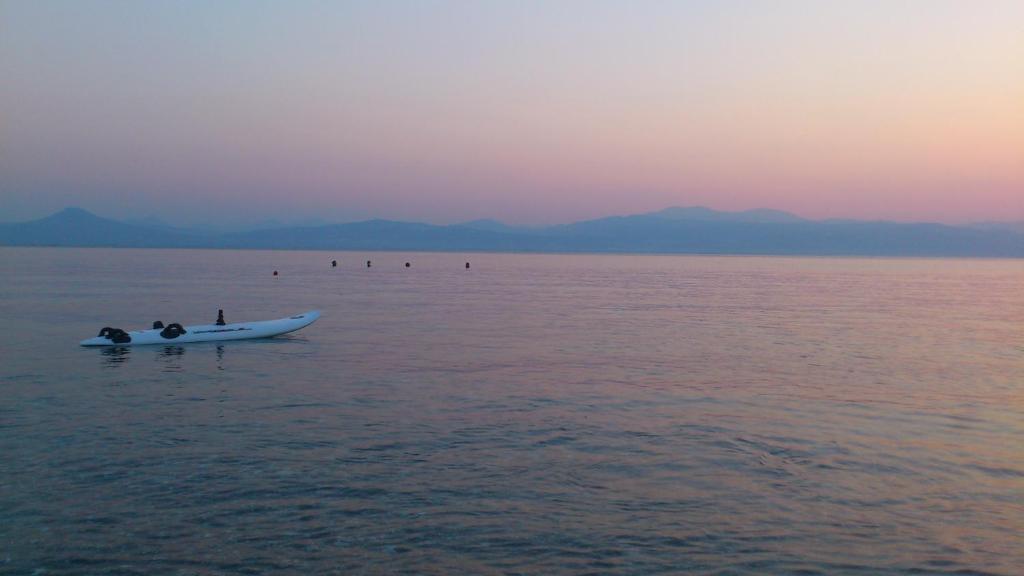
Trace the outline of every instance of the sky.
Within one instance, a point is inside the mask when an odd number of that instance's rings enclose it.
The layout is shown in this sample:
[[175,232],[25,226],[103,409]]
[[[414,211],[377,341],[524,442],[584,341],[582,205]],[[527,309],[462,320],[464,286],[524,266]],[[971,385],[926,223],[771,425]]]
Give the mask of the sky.
[[813,218],[858,218],[959,223],[989,220],[1024,220],[1024,3],[1019,0],[697,1],[387,1],[349,2],[0,0],[0,221],[27,220],[75,205],[117,219],[155,215],[177,224],[311,219],[348,222],[373,217],[443,223],[490,217],[517,224],[547,224],[697,204],[724,210],[776,208]]

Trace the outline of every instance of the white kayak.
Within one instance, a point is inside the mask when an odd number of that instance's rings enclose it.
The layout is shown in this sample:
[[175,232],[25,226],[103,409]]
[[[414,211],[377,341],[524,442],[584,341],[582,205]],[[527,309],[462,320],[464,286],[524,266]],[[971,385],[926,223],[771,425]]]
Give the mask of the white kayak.
[[263,338],[271,337],[295,331],[310,325],[320,317],[320,311],[311,311],[282,319],[219,325],[213,324],[189,326],[181,326],[177,324],[170,324],[162,329],[158,328],[145,330],[127,331],[105,328],[99,336],[81,341],[81,346],[120,346],[185,343]]

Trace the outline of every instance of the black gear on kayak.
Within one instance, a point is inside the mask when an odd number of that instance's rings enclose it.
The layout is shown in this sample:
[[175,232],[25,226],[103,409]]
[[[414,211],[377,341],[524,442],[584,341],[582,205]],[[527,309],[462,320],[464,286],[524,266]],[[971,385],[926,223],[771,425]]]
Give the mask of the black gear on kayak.
[[105,327],[100,330],[98,336],[101,337],[106,338],[115,343],[127,343],[131,341],[130,335],[122,329],[109,327]]
[[160,333],[161,336],[166,339],[172,339],[176,338],[181,335],[187,333],[187,332],[180,323],[173,323],[166,326]]
[[161,329],[165,328],[163,322],[158,320],[159,321],[154,321],[152,325],[152,329]]

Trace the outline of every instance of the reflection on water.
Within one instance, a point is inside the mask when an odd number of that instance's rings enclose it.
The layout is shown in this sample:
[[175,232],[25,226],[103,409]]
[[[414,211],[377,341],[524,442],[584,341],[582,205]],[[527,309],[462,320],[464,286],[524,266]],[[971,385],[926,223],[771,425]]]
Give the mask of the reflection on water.
[[169,345],[160,347],[157,359],[161,361],[162,366],[161,369],[162,372],[175,373],[183,371],[182,358],[185,354],[186,347],[182,345]]
[[179,357],[185,354],[185,346],[179,345],[169,345],[161,347],[159,355],[162,357]]
[[105,346],[100,348],[100,355],[103,361],[103,365],[108,368],[116,368],[130,359],[131,347],[111,346]]
[[[136,355],[151,355],[161,363],[161,372],[181,372],[184,368],[182,361],[188,347],[187,345],[164,345],[160,346],[138,346],[134,347],[114,346],[99,347],[99,354],[105,368],[118,368],[129,360],[134,349]],[[218,344],[213,348],[217,371],[223,371],[226,345]],[[208,353],[210,346],[206,343],[200,343],[192,345],[200,349],[200,354]],[[287,341],[281,338],[282,342]]]
[[[166,372],[180,372],[182,368],[179,360],[185,353],[185,346],[152,346],[147,350],[137,352],[141,354],[155,354],[155,358],[162,361],[162,370]],[[99,354],[105,368],[118,368],[125,364],[131,357],[133,347],[105,346],[99,348]],[[222,351],[218,351],[218,359],[222,358]]]

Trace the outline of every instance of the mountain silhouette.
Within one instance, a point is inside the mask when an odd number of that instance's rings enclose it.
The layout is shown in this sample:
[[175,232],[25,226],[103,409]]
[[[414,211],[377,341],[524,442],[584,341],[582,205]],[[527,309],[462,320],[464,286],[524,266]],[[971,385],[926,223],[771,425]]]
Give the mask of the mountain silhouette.
[[191,236],[173,229],[135,225],[104,218],[77,207],[69,207],[42,219],[22,223],[0,224],[0,244],[26,246],[165,247],[184,247],[192,245]]
[[675,220],[683,220],[717,222],[775,223],[782,223],[805,222],[803,218],[787,212],[769,209],[757,209],[734,212],[717,211],[703,206],[696,206],[692,207],[670,207],[645,215]]
[[845,220],[812,221],[781,211],[763,209],[728,213],[701,207],[677,207],[644,214],[617,216],[544,227],[515,227],[493,220],[479,220],[456,225],[441,225],[383,220],[372,220],[341,224],[284,227],[229,233],[198,232],[155,223],[149,226],[106,219],[79,208],[69,208],[37,221],[0,225],[0,246],[62,246],[275,249],[559,252],[820,255],[1002,257],[1024,257],[1024,234],[1009,226],[952,226],[930,223],[906,223]]

